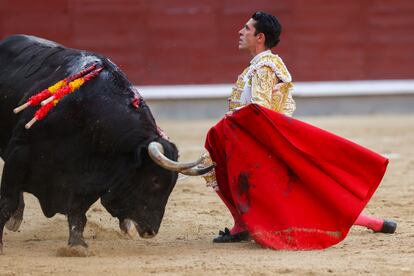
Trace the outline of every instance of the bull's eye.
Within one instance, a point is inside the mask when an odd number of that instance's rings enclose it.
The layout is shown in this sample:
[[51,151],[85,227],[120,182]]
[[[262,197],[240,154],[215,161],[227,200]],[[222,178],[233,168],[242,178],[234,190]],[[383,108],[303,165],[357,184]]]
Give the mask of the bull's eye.
[[158,177],[152,177],[152,185],[154,189],[159,189],[161,185],[160,184]]

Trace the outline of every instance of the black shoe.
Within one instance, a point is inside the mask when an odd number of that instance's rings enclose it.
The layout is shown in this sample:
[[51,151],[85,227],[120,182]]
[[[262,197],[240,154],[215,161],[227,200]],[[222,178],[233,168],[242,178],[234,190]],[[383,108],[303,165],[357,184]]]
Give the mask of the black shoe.
[[240,233],[234,234],[235,235],[230,234],[230,230],[227,228],[226,227],[224,231],[219,231],[219,236],[218,236],[213,239],[213,243],[228,243],[235,242],[248,241],[250,240],[250,236],[248,232],[249,231],[238,232]]
[[397,223],[391,220],[384,220],[384,223],[380,231],[377,231],[381,233],[386,233],[391,234],[395,232],[397,227]]

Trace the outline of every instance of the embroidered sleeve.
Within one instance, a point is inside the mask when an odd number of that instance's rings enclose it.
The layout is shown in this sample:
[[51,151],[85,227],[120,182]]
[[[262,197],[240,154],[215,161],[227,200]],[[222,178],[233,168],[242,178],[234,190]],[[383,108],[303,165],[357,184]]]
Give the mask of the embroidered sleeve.
[[290,82],[287,83],[281,82],[274,87],[272,97],[272,108],[271,108],[273,111],[280,112],[287,116],[292,116],[293,113],[296,107],[295,103],[292,96],[293,86],[294,85]]
[[293,114],[296,108],[296,105],[292,95],[292,89],[290,89],[289,93],[288,91],[288,96],[283,108],[283,114],[287,116],[292,117]]
[[[203,175],[201,176],[204,178],[207,187],[211,187],[216,191],[220,190],[219,189],[215,173],[215,171],[214,169]],[[208,156],[203,160],[202,165],[205,167],[209,166],[214,163],[213,162],[208,152],[209,151],[205,151],[203,155]]]
[[237,81],[234,86],[232,90],[232,92],[229,98],[228,99],[228,103],[229,111],[231,111],[242,107],[243,106],[240,100],[244,89],[245,83],[244,78],[249,68],[248,66],[238,77]]
[[251,102],[261,105],[267,108],[271,108],[272,90],[277,81],[277,79],[272,69],[267,66],[262,66],[253,72],[252,77],[252,97]]

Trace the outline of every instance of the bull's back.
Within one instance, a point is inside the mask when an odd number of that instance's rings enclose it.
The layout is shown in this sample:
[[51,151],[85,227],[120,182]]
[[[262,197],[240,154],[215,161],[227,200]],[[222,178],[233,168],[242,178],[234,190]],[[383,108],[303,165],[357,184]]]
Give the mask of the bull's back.
[[30,96],[34,94],[40,89],[47,88],[56,79],[63,77],[63,73],[56,70],[65,60],[62,55],[69,56],[77,55],[76,51],[66,49],[62,46],[56,43],[43,39],[31,36],[21,35],[13,35],[0,41],[0,142],[0,152],[6,145],[10,139],[11,133],[21,114],[17,115],[13,113],[13,109],[17,106],[24,103]]
[[31,36],[19,35],[15,35],[7,38],[0,42],[0,96],[0,109],[7,108],[9,103],[17,104],[23,97],[29,93],[30,89],[38,84],[43,79],[52,73],[58,65],[58,62],[53,62],[54,57],[60,52],[65,51],[65,48],[60,45],[50,41]]
[[[101,122],[105,121],[107,125],[128,127],[127,123],[138,121],[141,115],[131,109],[129,102],[135,95],[131,88],[131,84],[119,68],[103,56],[85,51],[68,48],[53,42],[32,36],[16,35],[7,38],[0,43],[0,153],[7,143],[14,127],[18,124],[17,129],[24,130],[24,126],[33,116],[38,107],[30,107],[17,114],[12,113],[14,108],[26,102],[34,94],[69,76],[79,72],[92,64],[97,64],[105,70],[97,77],[83,86],[73,95],[69,95],[55,108],[48,115],[42,126],[43,133],[49,139],[61,135],[65,132],[82,131],[90,130],[96,137],[96,129],[78,126],[96,121]],[[42,133],[36,131],[40,124],[39,121],[34,129],[29,132],[33,139],[41,137]],[[118,134],[110,128],[110,132],[117,136]],[[134,112],[134,116],[127,115]],[[110,114],[107,109],[111,108]],[[62,120],[66,124],[61,124]]]

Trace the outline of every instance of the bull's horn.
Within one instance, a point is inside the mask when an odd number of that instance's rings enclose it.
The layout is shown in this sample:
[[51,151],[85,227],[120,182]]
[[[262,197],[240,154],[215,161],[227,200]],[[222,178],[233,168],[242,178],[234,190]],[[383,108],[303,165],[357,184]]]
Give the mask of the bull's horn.
[[164,150],[162,144],[161,144],[157,142],[151,142],[148,146],[148,151],[149,155],[154,162],[160,166],[166,169],[179,172],[183,170],[191,168],[201,163],[206,157],[205,155],[201,156],[197,161],[188,163],[184,163],[178,162],[171,160],[168,158],[163,154]]
[[181,174],[193,176],[197,176],[205,174],[211,170],[215,167],[215,164],[213,164],[207,167],[195,167],[183,170],[180,171]]

